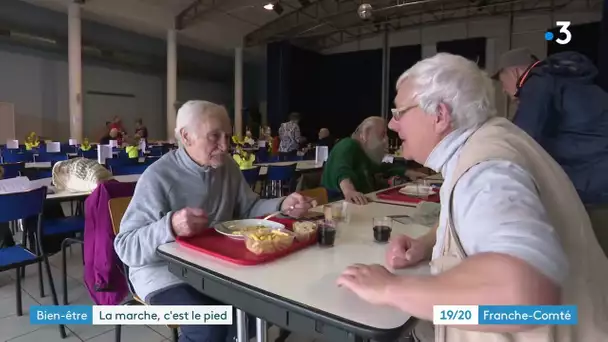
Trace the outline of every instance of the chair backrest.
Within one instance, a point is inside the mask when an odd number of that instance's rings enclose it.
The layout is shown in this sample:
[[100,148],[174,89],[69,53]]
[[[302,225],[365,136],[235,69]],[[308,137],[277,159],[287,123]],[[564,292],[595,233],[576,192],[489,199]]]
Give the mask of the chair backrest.
[[115,176],[128,175],[133,175],[142,174],[146,170],[149,165],[150,164],[138,164],[134,165],[120,165],[114,166],[111,168],[112,174]]
[[46,199],[47,189],[45,186],[40,188],[31,190],[24,192],[0,194],[0,223],[9,222],[41,215],[43,212],[43,206]]
[[3,170],[4,171],[3,178],[6,179],[12,178],[19,177],[25,169],[25,163],[23,162],[19,162],[21,163],[16,163],[0,164],[0,166]]
[[35,158],[37,163],[38,162],[54,162],[68,160],[68,158],[67,154],[59,152],[60,153],[54,153],[42,152],[38,154],[39,155]]
[[2,155],[3,162],[6,163],[33,162],[33,155],[30,153],[26,152],[22,153],[8,152],[4,152]]
[[301,195],[313,198],[317,201],[317,205],[324,205],[328,203],[329,202],[328,198],[328,194],[326,189],[322,187],[321,187],[310,189],[299,191]]
[[114,156],[116,157],[112,158],[106,159],[106,165],[112,168],[116,166],[133,165],[137,165],[138,163],[138,159],[136,158],[130,159],[132,158],[122,158]]
[[248,184],[252,186],[256,184],[258,180],[259,177],[260,167],[253,167],[253,168],[241,170],[244,177]]
[[109,207],[110,215],[113,231],[115,235],[119,233],[120,227],[120,223],[129,205],[132,198],[131,195],[127,197],[119,197],[110,199],[108,203]]
[[80,151],[81,156],[88,159],[94,159],[96,160],[98,156],[98,151],[95,149],[89,149],[91,150],[84,151]]
[[294,176],[297,165],[296,163],[288,165],[274,165],[268,166],[267,174],[266,177],[268,181],[287,181],[291,180]]

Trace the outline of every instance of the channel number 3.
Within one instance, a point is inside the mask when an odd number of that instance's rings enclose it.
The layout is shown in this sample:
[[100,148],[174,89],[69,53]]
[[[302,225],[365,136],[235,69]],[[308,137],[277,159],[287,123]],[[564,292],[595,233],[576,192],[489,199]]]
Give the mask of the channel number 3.
[[554,41],[560,45],[564,45],[570,42],[572,38],[572,35],[568,28],[570,27],[571,22],[569,21],[557,21],[555,25],[561,29],[558,31],[566,37],[563,39],[559,37]]

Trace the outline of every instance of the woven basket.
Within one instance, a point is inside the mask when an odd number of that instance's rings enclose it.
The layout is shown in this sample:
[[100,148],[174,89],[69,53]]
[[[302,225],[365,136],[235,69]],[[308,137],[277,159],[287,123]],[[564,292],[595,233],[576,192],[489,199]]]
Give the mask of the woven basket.
[[103,166],[94,160],[82,158],[75,158],[64,161],[57,162],[52,169],[52,180],[57,190],[65,190],[77,192],[86,192],[95,190],[97,185],[113,178],[112,173]]

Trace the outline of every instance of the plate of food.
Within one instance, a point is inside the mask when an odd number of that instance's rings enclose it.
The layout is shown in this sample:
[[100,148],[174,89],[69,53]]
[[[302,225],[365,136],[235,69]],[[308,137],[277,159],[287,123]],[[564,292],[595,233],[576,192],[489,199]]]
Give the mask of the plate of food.
[[254,219],[245,219],[243,220],[237,220],[224,222],[216,224],[214,228],[218,233],[237,240],[244,240],[247,233],[268,229],[285,230],[285,226],[280,223],[268,220]]

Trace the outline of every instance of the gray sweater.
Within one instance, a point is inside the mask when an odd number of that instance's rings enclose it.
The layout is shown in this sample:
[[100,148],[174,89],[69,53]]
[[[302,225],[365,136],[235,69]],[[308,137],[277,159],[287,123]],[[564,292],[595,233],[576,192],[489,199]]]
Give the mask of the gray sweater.
[[175,240],[171,225],[171,218],[173,213],[185,207],[202,208],[209,215],[210,226],[221,221],[259,216],[279,210],[282,199],[262,200],[252,191],[235,162],[227,155],[224,165],[215,169],[208,167],[201,167],[190,158],[184,149],[180,148],[165,155],[147,169],[138,180],[132,200],[121,222],[120,231],[115,240],[114,247],[120,259],[130,268],[129,277],[139,297],[148,300],[150,294],[182,282],[168,271],[167,263],[156,254],[157,247]]

